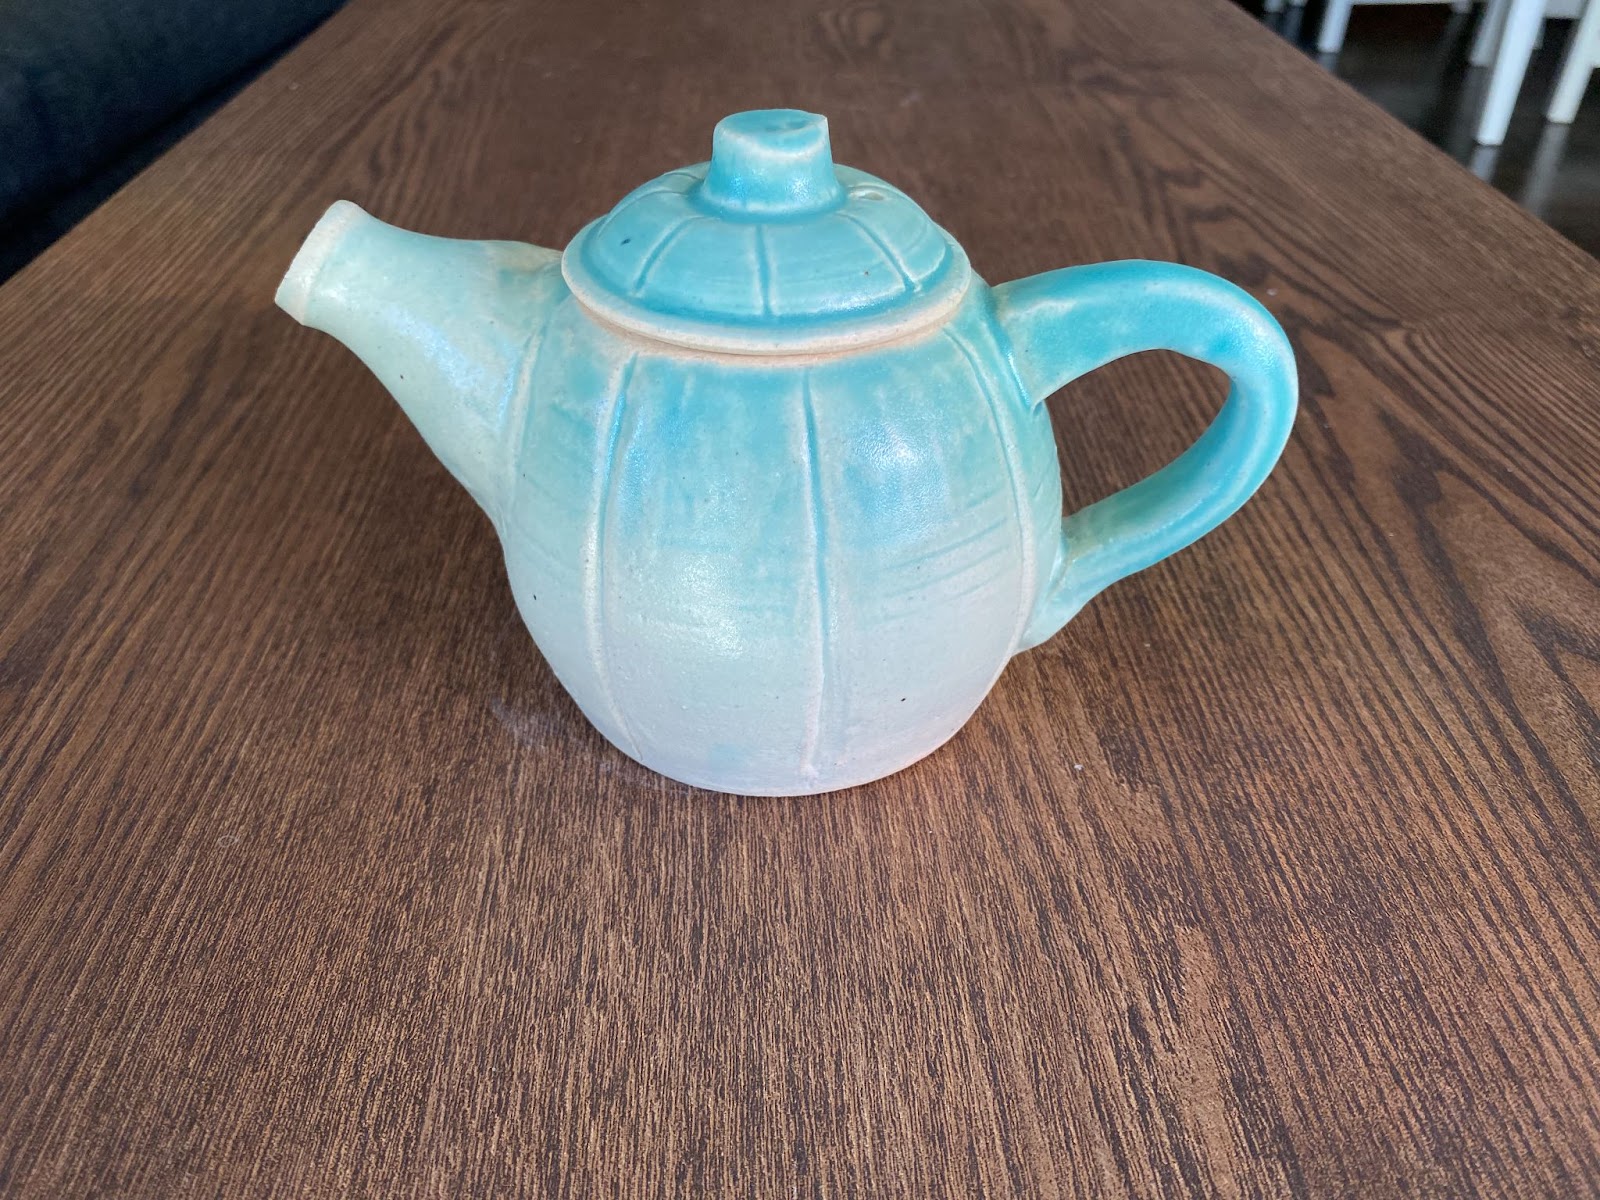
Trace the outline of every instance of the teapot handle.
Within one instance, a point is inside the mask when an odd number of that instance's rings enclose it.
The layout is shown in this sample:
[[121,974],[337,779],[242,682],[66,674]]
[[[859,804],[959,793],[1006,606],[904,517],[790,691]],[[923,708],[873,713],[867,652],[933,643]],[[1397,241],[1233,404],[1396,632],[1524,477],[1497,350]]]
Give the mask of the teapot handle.
[[1297,377],[1290,343],[1274,317],[1248,293],[1213,274],[1176,264],[1135,260],[1059,269],[995,287],[997,317],[1010,342],[1013,365],[1035,409],[1064,384],[1123,356],[1159,348],[1174,351],[1216,366],[1229,375],[1232,385],[1223,407],[1203,434],[1181,456],[1151,475],[1065,518],[1053,568],[1017,647],[1024,650],[1048,639],[1101,590],[1189,545],[1238,510],[1264,480],[1285,447],[1297,406]]

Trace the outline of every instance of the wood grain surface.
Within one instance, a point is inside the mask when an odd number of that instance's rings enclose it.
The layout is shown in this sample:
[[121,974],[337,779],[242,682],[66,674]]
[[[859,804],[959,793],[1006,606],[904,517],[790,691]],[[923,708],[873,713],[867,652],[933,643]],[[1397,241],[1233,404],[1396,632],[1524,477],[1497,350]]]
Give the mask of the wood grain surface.
[[[1544,1196],[1600,1195],[1600,269],[1222,0],[928,0],[922,3],[357,0],[0,292],[0,1196],[20,1197],[701,1197]],[[827,112],[839,158],[900,184],[960,239],[992,282],[1066,264],[1130,256],[1178,259],[1238,280],[1280,317],[1300,354],[1304,409],[1282,465],[1250,507],[1195,548],[1107,592],[1052,642],[1015,660],[971,725],[942,752],[882,784],[814,799],[756,801],[691,791],[630,763],[581,720],[518,624],[492,530],[353,356],[270,306],[275,282],[323,206],[340,196],[422,231],[559,244],[639,181],[706,155],[712,123],[730,111],[774,104]],[[1052,399],[1071,507],[1171,458],[1218,407],[1218,377],[1170,355],[1123,361]]]

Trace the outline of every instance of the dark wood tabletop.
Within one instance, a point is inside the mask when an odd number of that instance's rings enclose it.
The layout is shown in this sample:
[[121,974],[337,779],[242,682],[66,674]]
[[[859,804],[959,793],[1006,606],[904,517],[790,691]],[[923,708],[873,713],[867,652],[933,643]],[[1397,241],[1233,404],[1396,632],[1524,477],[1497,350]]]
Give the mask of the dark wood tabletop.
[[[1600,1194],[1600,269],[1223,0],[943,0],[909,3],[357,0],[0,292],[0,1193],[8,1197],[1567,1196]],[[707,155],[711,125],[729,111],[782,104],[828,113],[837,155],[910,191],[994,282],[1061,265],[1125,257],[1178,259],[1239,281],[1280,318],[1299,353],[1303,408],[1282,465],[1244,512],[1192,549],[1106,592],[1050,643],[1015,660],[970,725],[943,751],[880,784],[816,798],[760,801],[692,791],[631,763],[581,719],[520,626],[491,527],[353,355],[272,307],[274,285],[320,211],[340,196],[411,229],[559,245],[639,181]],[[1141,355],[1083,380],[1052,399],[1070,508],[1130,482],[1180,451],[1221,403],[1218,375],[1172,355]]]

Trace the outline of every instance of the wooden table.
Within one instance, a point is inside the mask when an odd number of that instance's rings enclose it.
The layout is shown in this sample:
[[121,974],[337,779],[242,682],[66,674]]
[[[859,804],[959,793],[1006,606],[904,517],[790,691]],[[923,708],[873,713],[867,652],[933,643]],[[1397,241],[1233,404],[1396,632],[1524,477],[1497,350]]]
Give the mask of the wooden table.
[[[913,4],[644,0],[632,5],[357,0],[0,293],[0,1192],[9,1197],[1575,1196],[1600,1191],[1600,269],[1222,0],[944,0]],[[520,629],[491,529],[356,360],[271,307],[274,284],[320,210],[341,195],[410,228],[559,244],[636,182],[706,154],[711,124],[728,111],[786,103],[829,113],[838,155],[908,189],[996,281],[1062,264],[1138,255],[1192,262],[1245,284],[1283,320],[1301,357],[1303,411],[1283,464],[1251,506],[1202,544],[1097,599],[1059,638],[1015,661],[969,728],[935,757],[878,785],[816,799],[759,801],[692,792],[633,765],[584,723]],[[1052,401],[1073,507],[1159,465],[1197,433],[1221,398],[1208,368],[1145,355],[1076,384]]]

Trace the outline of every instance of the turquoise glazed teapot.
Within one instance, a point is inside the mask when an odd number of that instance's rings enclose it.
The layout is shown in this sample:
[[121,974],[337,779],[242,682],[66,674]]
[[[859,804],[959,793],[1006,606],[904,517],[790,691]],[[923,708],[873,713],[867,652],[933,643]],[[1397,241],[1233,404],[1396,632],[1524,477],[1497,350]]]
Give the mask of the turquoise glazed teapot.
[[[847,787],[891,774],[930,753],[962,728],[1014,653],[1045,641],[1104,587],[1183,548],[1241,507],[1281,455],[1297,405],[1290,345],[1273,317],[1246,293],[1210,273],[1138,260],[1058,270],[992,288],[974,274],[961,247],[902,192],[868,173],[833,164],[824,117],[782,110],[734,114],[716,125],[711,162],[670,172],[632,192],[559,252],[511,242],[445,240],[401,231],[339,201],[308,236],[276,295],[290,315],[345,342],[379,376],[444,463],[494,521],[520,612],[554,672],[588,718],[622,752],[674,779],[725,792],[793,796]],[[1065,383],[1121,356],[1168,348],[1221,367],[1233,383],[1221,413],[1189,450],[1159,472],[1063,520],[1056,443],[1044,400]]]

